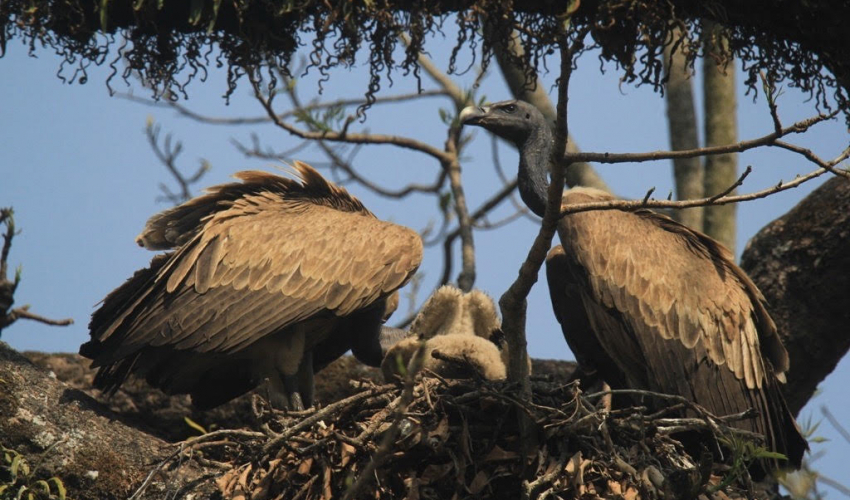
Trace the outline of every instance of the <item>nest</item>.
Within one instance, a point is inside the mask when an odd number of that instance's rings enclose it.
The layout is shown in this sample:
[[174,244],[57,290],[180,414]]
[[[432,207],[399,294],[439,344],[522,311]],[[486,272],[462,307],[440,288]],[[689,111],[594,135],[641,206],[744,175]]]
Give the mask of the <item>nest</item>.
[[[729,447],[729,443],[749,442],[722,420],[679,398],[656,395],[670,400],[668,409],[650,414],[644,406],[609,411],[602,402],[606,393],[583,395],[575,383],[561,384],[539,379],[532,382],[533,400],[525,402],[510,385],[479,380],[447,380],[437,376],[408,381],[405,387],[361,382],[358,393],[319,409],[284,413],[272,410],[256,395],[252,406],[260,431],[220,430],[178,443],[175,453],[151,472],[151,478],[169,463],[193,460],[221,471],[215,481],[223,498],[288,499],[372,498],[376,499],[525,498],[707,498],[768,497],[770,493],[756,490],[746,470],[755,446]],[[677,438],[682,433],[699,435],[703,451],[694,458]],[[686,407],[696,417],[674,418]],[[725,460],[715,460],[719,453],[725,453]]]

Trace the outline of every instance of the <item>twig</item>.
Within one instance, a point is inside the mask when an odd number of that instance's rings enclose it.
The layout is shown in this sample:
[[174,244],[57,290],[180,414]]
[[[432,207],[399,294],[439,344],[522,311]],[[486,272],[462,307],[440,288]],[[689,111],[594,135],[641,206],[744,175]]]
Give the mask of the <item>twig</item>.
[[196,172],[188,178],[176,167],[176,160],[182,152],[183,145],[179,140],[172,144],[172,136],[169,132],[165,137],[163,147],[160,147],[159,140],[161,129],[159,125],[149,121],[145,129],[149,143],[157,158],[166,168],[178,184],[180,191],[179,195],[172,193],[165,184],[159,184],[160,188],[164,194],[163,198],[174,204],[178,204],[187,201],[192,197],[190,186],[199,181],[210,168],[209,162],[201,159],[201,164]]
[[325,140],[337,142],[345,142],[355,144],[382,144],[391,145],[424,153],[440,161],[451,160],[447,153],[427,144],[407,137],[378,134],[369,134],[329,131],[314,132],[300,129],[279,118],[272,105],[272,97],[264,97],[259,82],[251,70],[247,72],[254,91],[255,97],[265,110],[275,125],[292,134],[303,139]]
[[732,144],[676,151],[657,151],[638,153],[621,153],[565,152],[562,160],[569,162],[579,162],[620,163],[653,161],[708,156],[747,151],[757,147],[774,145],[778,139],[790,134],[803,133],[816,124],[834,118],[840,111],[836,110],[826,115],[823,114],[800,121],[777,132],[773,132],[761,137]]
[[817,472],[817,481],[831,487],[846,496],[850,497],[850,488],[842,484],[835,480],[821,474]]
[[562,217],[570,214],[594,210],[637,210],[643,208],[687,208],[700,206],[717,205],[760,199],[779,192],[795,188],[804,183],[828,172],[828,170],[820,168],[786,183],[780,183],[770,188],[746,194],[722,197],[717,199],[707,198],[674,201],[664,200],[648,200],[645,204],[641,201],[621,200],[614,200],[602,202],[594,202],[569,205],[562,208],[560,216]]
[[284,444],[294,434],[317,423],[321,420],[329,417],[359,401],[364,400],[375,395],[383,393],[393,388],[393,385],[384,385],[369,388],[365,391],[359,393],[331,404],[317,411],[310,416],[302,420],[295,425],[290,427],[263,446],[263,453],[268,454],[274,449]]
[[838,421],[829,409],[825,406],[821,406],[821,411],[824,416],[827,420],[845,440],[848,443],[850,443],[850,434]]
[[408,407],[413,399],[414,385],[415,378],[423,366],[425,350],[423,341],[414,353],[404,380],[404,386],[401,396],[401,400],[393,412],[393,422],[385,434],[378,449],[352,485],[343,495],[342,500],[351,500],[363,486],[369,480],[376,469],[383,461],[400,433],[400,423]]
[[[254,125],[268,123],[272,121],[268,116],[228,118],[213,117],[196,112],[184,106],[178,101],[170,100],[167,96],[157,101],[124,93],[117,93],[117,97],[153,107],[166,108],[172,109],[181,115],[199,122],[214,125]],[[372,104],[382,104],[406,101],[422,98],[446,96],[445,92],[441,90],[423,90],[422,92],[389,96],[377,97]],[[309,104],[300,109],[310,111],[341,107],[361,106],[367,102],[362,98],[351,98],[349,99],[340,99],[328,102],[317,102]],[[292,110],[277,114],[281,120],[295,117],[300,110]]]
[[[323,151],[331,160],[333,164],[340,168],[356,182],[373,192],[382,196],[392,198],[402,198],[414,192],[427,193],[438,193],[443,185],[447,176],[445,169],[441,170],[434,183],[429,185],[415,184],[410,184],[399,190],[390,190],[382,187],[357,173],[353,166],[350,162],[343,159],[324,141],[318,139],[317,143]],[[287,93],[296,111],[306,111],[308,108],[302,105],[294,87],[287,87]],[[317,131],[315,128],[311,127],[313,132]]]
[[531,482],[523,481],[523,499],[530,499],[539,490],[545,486],[551,485],[555,479],[562,474],[570,457],[569,454],[563,451],[555,467],[549,472],[539,477]]
[[20,319],[27,319],[53,326],[67,326],[73,324],[74,322],[72,318],[67,318],[59,320],[50,319],[34,313],[29,312],[29,305],[26,305],[19,308],[14,309],[7,314],[5,319],[0,318],[0,330]]

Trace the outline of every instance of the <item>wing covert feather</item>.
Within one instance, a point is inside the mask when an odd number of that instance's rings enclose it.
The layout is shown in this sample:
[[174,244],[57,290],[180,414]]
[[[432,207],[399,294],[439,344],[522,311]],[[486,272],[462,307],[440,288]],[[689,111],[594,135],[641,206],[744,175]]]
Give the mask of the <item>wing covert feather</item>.
[[[725,365],[749,388],[761,388],[767,373],[763,364],[761,342],[772,344],[764,353],[778,372],[787,367],[787,355],[778,340],[775,327],[764,309],[762,296],[746,275],[732,262],[728,251],[710,238],[696,233],[663,216],[647,211],[633,213],[618,211],[599,211],[573,214],[561,220],[559,232],[565,251],[584,271],[592,296],[587,298],[606,309],[620,312],[644,352],[649,350],[645,344],[657,338],[678,340],[692,356],[703,355],[716,365]],[[627,349],[627,345],[607,341],[606,349],[617,350]],[[565,196],[565,203],[580,201],[575,196],[571,202],[569,190]]]
[[347,315],[388,295],[406,283],[414,273],[422,259],[422,243],[417,233],[401,226],[378,220],[367,211],[345,211],[299,199],[291,200],[268,193],[256,196],[249,194],[207,217],[201,230],[158,268],[152,293],[155,298],[133,312],[121,328],[119,345],[100,364],[117,360],[147,345],[168,346],[205,352],[236,352],[264,336],[316,314]]

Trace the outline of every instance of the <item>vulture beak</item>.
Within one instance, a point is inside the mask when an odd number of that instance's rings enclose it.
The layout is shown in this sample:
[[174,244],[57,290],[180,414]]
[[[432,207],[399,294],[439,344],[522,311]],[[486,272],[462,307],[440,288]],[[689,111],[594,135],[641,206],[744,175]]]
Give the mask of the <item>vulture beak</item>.
[[460,112],[459,119],[460,123],[464,125],[478,125],[489,112],[489,106],[477,107],[479,106],[467,106]]

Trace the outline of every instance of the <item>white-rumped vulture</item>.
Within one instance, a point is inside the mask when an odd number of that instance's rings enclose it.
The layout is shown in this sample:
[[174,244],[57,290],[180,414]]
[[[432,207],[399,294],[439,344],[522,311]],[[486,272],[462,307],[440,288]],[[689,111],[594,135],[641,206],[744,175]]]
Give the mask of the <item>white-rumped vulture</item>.
[[[547,275],[554,311],[569,345],[583,369],[596,372],[614,388],[633,388],[684,396],[719,416],[739,413],[754,407],[759,416],[738,422],[734,425],[764,435],[770,448],[787,456],[790,464],[798,468],[807,445],[785,403],[779,387],[790,361],[764,304],[764,297],[749,278],[733,261],[731,253],[717,241],[650,210],[627,211],[609,210],[574,213],[561,219],[557,228],[561,243],[547,257]],[[522,101],[506,101],[483,107],[467,107],[459,117],[464,124],[480,126],[516,144],[520,152],[518,186],[522,199],[531,210],[542,217],[546,205],[548,165],[554,142],[550,127],[536,107]],[[597,189],[575,188],[564,192],[562,205],[614,199],[611,195]]]
[[302,162],[294,162],[298,180],[258,171],[237,172],[238,182],[212,187],[206,194],[152,217],[136,241],[150,250],[172,250],[153,258],[150,267],[139,271],[104,299],[101,307],[93,314],[90,326],[91,339],[79,349],[99,369],[94,384],[105,391],[115,391],[131,371],[146,378],[149,383],[172,394],[189,393],[198,408],[213,408],[264,383],[274,407],[297,409],[313,404],[313,372],[351,349],[357,359],[372,366],[380,366],[387,344],[399,334],[381,326],[386,314],[392,312],[395,291],[409,280],[422,260],[422,242],[416,231],[377,219],[361,202]]

